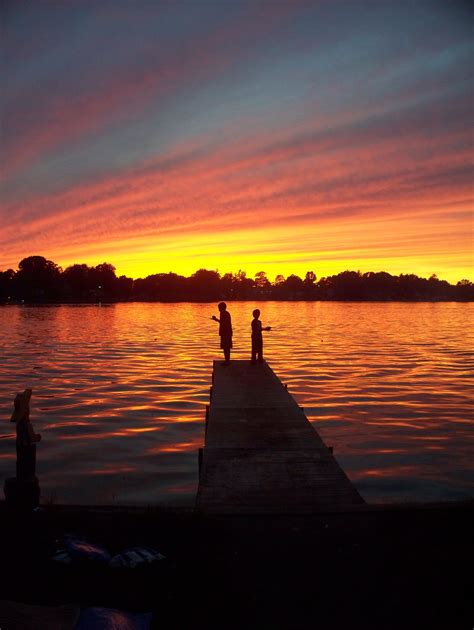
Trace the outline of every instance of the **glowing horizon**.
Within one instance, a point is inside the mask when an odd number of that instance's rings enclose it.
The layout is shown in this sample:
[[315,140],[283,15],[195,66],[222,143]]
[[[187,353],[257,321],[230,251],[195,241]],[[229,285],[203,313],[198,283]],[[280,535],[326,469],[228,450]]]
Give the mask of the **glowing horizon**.
[[5,37],[1,46],[6,89],[2,94],[2,203],[0,231],[0,270],[16,267],[28,255],[42,255],[62,266],[110,262],[119,274],[135,278],[170,271],[187,276],[201,268],[254,274],[264,270],[270,278],[314,271],[318,278],[349,270],[436,275],[450,282],[473,278],[472,202],[473,198],[473,98],[470,71],[473,47],[469,24],[474,14],[466,5],[433,1],[410,7],[391,2],[338,4],[294,2],[258,5],[235,0],[223,6],[212,4],[181,5],[134,3],[134,8],[97,2],[50,6],[12,5],[4,8]]

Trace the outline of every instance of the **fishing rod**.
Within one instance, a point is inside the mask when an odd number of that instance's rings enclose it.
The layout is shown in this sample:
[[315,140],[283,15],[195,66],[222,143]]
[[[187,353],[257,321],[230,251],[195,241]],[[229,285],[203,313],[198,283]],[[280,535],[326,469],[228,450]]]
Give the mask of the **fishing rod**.
[[[218,318],[214,319],[214,316],[209,316],[197,315],[198,318],[202,318],[207,320],[218,321],[220,321],[216,319]],[[275,330],[275,327],[271,326],[272,327],[268,327],[270,330],[266,330],[267,327],[266,327],[261,330],[267,332]]]

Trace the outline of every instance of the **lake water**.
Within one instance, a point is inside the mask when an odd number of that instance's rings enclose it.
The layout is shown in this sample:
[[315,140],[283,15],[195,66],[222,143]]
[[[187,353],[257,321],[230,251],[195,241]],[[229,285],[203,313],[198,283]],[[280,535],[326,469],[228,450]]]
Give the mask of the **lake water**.
[[[38,448],[38,472],[44,501],[75,504],[192,504],[197,486],[198,448],[203,445],[205,406],[208,402],[212,360],[220,357],[217,324],[208,318],[217,310],[213,304],[152,304],[137,303],[97,306],[0,307],[0,480],[15,474],[14,425],[9,422],[14,395],[28,386],[33,388],[31,420],[44,437]],[[364,498],[373,502],[450,500],[474,497],[473,449],[474,371],[473,303],[408,303],[260,302],[263,324],[275,327],[265,338],[265,355],[270,365],[293,394]],[[248,358],[252,302],[229,303],[234,329],[234,358]]]

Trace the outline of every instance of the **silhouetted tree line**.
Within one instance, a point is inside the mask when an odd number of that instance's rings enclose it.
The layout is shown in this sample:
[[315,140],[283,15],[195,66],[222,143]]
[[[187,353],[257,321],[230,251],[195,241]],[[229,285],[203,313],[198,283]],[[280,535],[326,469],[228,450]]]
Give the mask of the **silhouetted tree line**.
[[474,301],[474,284],[468,280],[462,280],[453,285],[432,275],[429,279],[421,278],[413,274],[402,274],[395,276],[385,272],[364,272],[347,271],[318,280],[312,271],[308,271],[303,279],[293,274],[285,278],[279,274],[272,283],[262,270],[251,279],[242,271],[220,275],[217,271],[202,269],[187,277],[173,273],[161,273],[134,280],[123,275],[117,278],[113,264],[104,263],[91,267],[85,264],[74,264],[63,270],[55,263],[41,256],[30,256],[20,262],[17,271],[9,269],[0,273],[0,303],[20,302],[33,303],[67,302],[74,303],[129,301],[208,301],[231,300],[329,300],[384,301],[399,300]]

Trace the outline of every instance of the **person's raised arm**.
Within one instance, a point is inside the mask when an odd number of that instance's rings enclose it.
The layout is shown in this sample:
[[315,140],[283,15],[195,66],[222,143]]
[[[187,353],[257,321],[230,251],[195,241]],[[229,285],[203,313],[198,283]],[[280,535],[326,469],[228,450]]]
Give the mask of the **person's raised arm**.
[[220,319],[218,318],[214,315],[210,318],[213,320],[220,323]]

